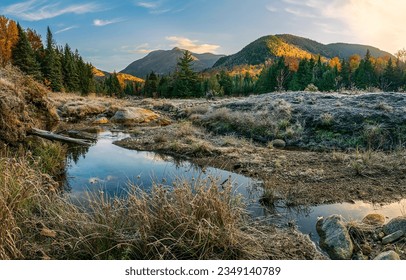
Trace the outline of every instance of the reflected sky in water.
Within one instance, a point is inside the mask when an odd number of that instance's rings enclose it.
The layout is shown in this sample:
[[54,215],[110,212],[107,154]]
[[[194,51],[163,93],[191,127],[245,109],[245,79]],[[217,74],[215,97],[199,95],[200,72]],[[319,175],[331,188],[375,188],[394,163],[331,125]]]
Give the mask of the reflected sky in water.
[[188,162],[180,161],[168,156],[164,156],[150,152],[143,152],[125,149],[112,144],[113,141],[128,137],[128,134],[105,132],[100,134],[98,142],[76,161],[71,160],[67,172],[67,182],[71,197],[81,198],[85,191],[96,192],[100,190],[107,194],[121,196],[126,194],[130,184],[135,184],[146,190],[150,189],[153,183],[171,186],[174,180],[186,179],[190,181],[203,180],[208,177],[216,179],[219,184],[228,179],[233,182],[233,188],[236,194],[240,194],[246,198],[248,209],[254,217],[260,217],[283,226],[290,224],[296,224],[299,230],[306,234],[309,234],[312,240],[317,241],[318,237],[315,228],[318,217],[340,214],[347,220],[360,220],[369,213],[380,213],[390,219],[406,213],[406,200],[382,206],[362,202],[334,204],[311,207],[286,208],[282,202],[271,209],[262,207],[258,203],[262,190],[259,183],[247,177],[219,169],[207,167],[203,169]]

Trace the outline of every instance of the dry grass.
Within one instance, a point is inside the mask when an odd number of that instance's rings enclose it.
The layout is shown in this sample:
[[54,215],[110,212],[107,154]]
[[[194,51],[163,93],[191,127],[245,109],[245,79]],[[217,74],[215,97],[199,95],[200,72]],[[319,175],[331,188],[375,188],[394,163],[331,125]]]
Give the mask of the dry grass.
[[29,155],[10,156],[6,150],[0,158],[0,219],[1,223],[0,232],[0,259],[17,259],[24,258],[22,240],[24,239],[22,226],[25,220],[38,210],[37,208],[39,201],[48,201],[49,197],[52,193],[50,190],[56,190],[57,184],[49,176],[39,172],[37,168],[33,167],[33,158]]
[[47,91],[45,87],[36,82],[28,76],[23,75],[20,71],[12,67],[0,68],[0,139],[7,143],[12,143],[19,142],[24,140],[28,131],[33,127],[41,128],[45,128],[50,124],[59,119],[55,109],[49,101],[47,97]]
[[295,139],[301,135],[303,131],[302,127],[298,122],[292,123],[292,105],[288,102],[282,99],[276,99],[267,106],[259,104],[250,111],[232,110],[225,107],[213,108],[203,116],[196,119],[194,123],[201,124],[217,133],[227,134],[234,133],[245,137],[250,138],[264,142],[274,139],[279,138],[287,140],[291,139]]

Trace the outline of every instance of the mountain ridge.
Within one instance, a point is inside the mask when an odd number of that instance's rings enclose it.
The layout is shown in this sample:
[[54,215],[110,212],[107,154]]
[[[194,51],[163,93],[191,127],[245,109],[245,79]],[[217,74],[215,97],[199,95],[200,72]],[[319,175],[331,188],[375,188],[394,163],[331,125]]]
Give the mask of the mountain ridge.
[[213,66],[213,68],[231,68],[235,66],[247,64],[250,65],[258,65],[263,63],[267,60],[282,56],[298,58],[300,59],[321,56],[329,59],[335,57],[348,59],[352,55],[357,54],[363,57],[369,48],[372,56],[376,57],[389,56],[395,58],[392,54],[372,46],[359,44],[341,43],[323,44],[314,40],[290,34],[276,34],[263,36],[247,45],[241,50],[235,54],[220,58]]

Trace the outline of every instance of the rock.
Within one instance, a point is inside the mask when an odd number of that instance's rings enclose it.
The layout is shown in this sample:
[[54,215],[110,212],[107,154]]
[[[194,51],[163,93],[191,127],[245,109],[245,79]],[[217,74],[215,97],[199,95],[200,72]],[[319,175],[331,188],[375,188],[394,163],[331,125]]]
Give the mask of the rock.
[[384,233],[387,235],[391,234],[399,230],[401,230],[404,232],[406,232],[406,215],[402,216],[400,216],[389,221],[383,228]]
[[320,247],[326,251],[330,257],[332,259],[347,260],[351,259],[352,253],[353,255],[354,245],[353,244],[342,216],[338,215],[333,215],[326,218],[322,218],[317,222],[316,227],[318,233],[320,237]]
[[358,253],[354,255],[353,260],[368,260],[368,257],[362,254],[362,253]]
[[141,108],[135,107],[129,107],[118,110],[115,114],[111,119],[112,122],[117,123],[127,124],[142,123],[147,123],[154,120],[158,119],[159,115],[149,110]]
[[383,215],[374,213],[373,214],[369,214],[362,219],[362,223],[375,226],[380,226],[384,224],[385,222],[385,218]]
[[404,233],[402,230],[399,230],[395,232],[386,236],[382,239],[382,244],[385,245],[393,242],[403,237]]
[[93,124],[106,124],[110,121],[105,117],[98,117],[100,118],[96,118],[92,123]]
[[286,144],[286,142],[284,140],[280,139],[276,139],[272,141],[271,140],[270,146],[271,144],[271,147],[279,149],[281,149],[285,148]]
[[400,260],[400,258],[398,254],[394,251],[391,250],[391,251],[384,252],[379,254],[379,255],[374,258],[374,260]]

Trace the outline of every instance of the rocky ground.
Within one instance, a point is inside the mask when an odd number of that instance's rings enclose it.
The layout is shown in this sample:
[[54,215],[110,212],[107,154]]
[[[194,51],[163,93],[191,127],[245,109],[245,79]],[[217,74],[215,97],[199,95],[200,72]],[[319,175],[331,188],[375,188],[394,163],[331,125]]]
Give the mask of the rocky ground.
[[[59,131],[80,127],[86,130],[103,126],[111,129],[129,132],[133,137],[115,143],[120,146],[131,149],[155,151],[186,159],[203,166],[214,166],[259,179],[264,183],[264,200],[271,204],[282,200],[288,206],[310,205],[360,200],[382,204],[404,198],[406,191],[406,153],[402,144],[406,137],[405,120],[406,96],[398,93],[379,94],[375,93],[355,95],[296,92],[297,93],[271,94],[242,98],[219,99],[214,101],[198,100],[115,100],[95,97],[90,99],[72,96],[68,98],[54,95],[50,99],[56,104],[60,117],[68,121]],[[390,233],[381,235],[383,223],[373,229],[344,224],[354,242],[352,254],[347,258],[374,258],[390,246],[404,260],[404,237],[397,238],[396,245],[390,243],[383,245],[382,239]],[[364,237],[361,241],[355,239],[355,235]]]

